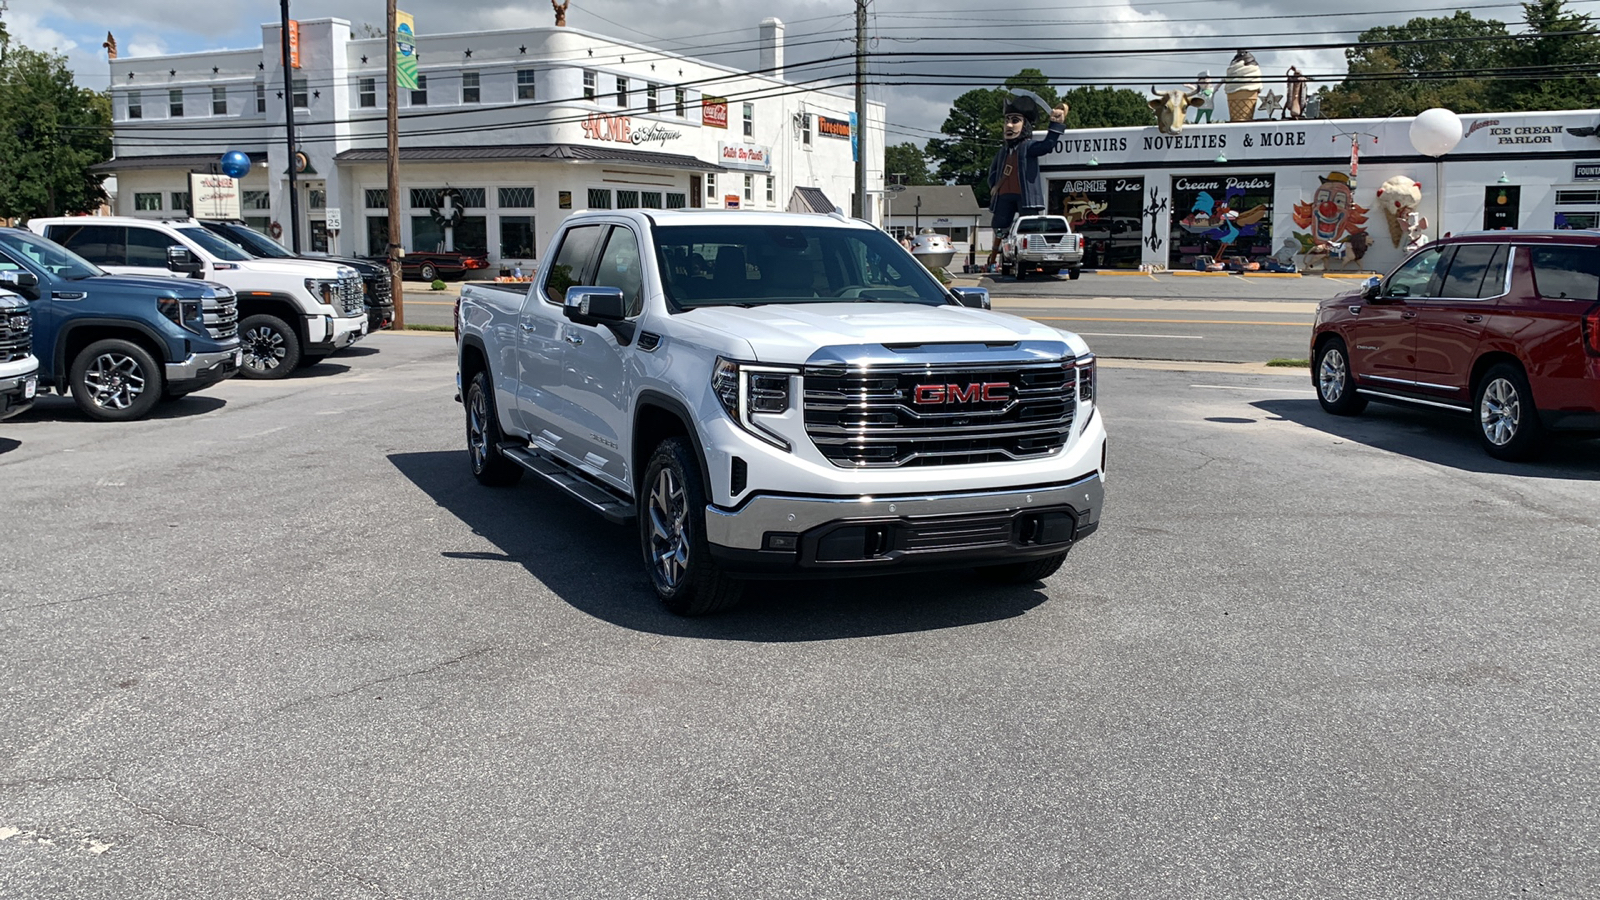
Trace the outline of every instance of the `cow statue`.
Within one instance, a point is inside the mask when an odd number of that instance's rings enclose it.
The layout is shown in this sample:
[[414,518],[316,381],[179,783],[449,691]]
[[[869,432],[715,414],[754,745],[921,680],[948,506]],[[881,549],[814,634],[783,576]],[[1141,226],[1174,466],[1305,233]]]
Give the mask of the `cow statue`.
[[1174,90],[1160,91],[1152,87],[1153,98],[1148,101],[1149,106],[1156,116],[1159,132],[1167,134],[1179,134],[1184,126],[1188,108],[1192,105],[1198,105],[1195,98],[1183,90]]

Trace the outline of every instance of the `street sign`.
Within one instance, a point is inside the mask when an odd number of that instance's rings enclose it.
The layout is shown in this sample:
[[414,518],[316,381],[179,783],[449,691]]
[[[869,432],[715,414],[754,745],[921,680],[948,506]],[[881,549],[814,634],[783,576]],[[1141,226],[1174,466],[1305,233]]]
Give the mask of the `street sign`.
[[331,231],[338,232],[342,227],[342,216],[340,208],[327,208],[325,212],[325,223],[327,228]]
[[906,191],[906,186],[899,184],[891,184],[886,186],[886,191],[892,194],[897,194]]

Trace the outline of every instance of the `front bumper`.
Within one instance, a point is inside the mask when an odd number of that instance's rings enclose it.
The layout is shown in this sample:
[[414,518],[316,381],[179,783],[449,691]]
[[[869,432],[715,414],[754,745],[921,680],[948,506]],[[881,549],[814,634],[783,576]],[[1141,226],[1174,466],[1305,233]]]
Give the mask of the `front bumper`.
[[26,411],[33,405],[38,389],[38,376],[36,370],[25,374],[0,378],[0,420]]
[[707,506],[706,535],[712,557],[728,572],[745,575],[811,573],[823,575],[866,574],[891,569],[937,568],[1013,562],[1060,553],[1097,529],[1105,492],[1099,471],[1071,482],[1040,487],[939,495],[839,498],[758,495],[734,510]]
[[369,319],[364,313],[358,316],[319,317],[310,323],[309,332],[314,335],[326,335],[322,340],[309,341],[307,349],[314,353],[330,353],[347,348],[366,336],[369,331]]
[[196,389],[223,380],[237,372],[241,363],[242,352],[238,347],[226,350],[192,354],[182,362],[165,364],[166,381],[170,389]]

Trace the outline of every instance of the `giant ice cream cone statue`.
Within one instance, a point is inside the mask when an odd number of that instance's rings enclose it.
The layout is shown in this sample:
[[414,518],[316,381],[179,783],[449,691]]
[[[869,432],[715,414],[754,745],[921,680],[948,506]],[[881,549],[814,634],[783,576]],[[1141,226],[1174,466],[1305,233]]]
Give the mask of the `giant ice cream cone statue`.
[[1261,72],[1252,54],[1246,50],[1239,50],[1227,69],[1224,78],[1224,91],[1228,100],[1230,122],[1246,122],[1254,118],[1261,89]]
[[1393,246],[1401,247],[1403,238],[1409,237],[1409,215],[1417,211],[1421,198],[1421,188],[1419,183],[1407,176],[1396,176],[1385,181],[1375,194],[1384,213]]

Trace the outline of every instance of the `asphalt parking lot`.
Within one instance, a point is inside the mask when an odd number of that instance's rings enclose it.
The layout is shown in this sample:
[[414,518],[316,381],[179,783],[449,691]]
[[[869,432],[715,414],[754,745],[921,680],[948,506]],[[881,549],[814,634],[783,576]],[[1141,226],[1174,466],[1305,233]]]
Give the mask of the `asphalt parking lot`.
[[961,573],[842,582],[765,584],[736,612],[699,621],[674,618],[656,607],[628,531],[605,524],[539,484],[483,489],[468,474],[449,336],[383,333],[284,382],[229,381],[130,425],[91,424],[59,397],[0,425],[0,539],[9,550],[0,601],[0,897],[149,898],[198,897],[1592,897],[1600,895],[1600,561],[1600,443],[1560,444],[1539,464],[1502,464],[1481,454],[1463,419],[1376,406],[1351,421],[1323,416],[1305,375],[1107,365],[1100,377],[1112,452],[1104,524],[1047,583],[998,589]]

